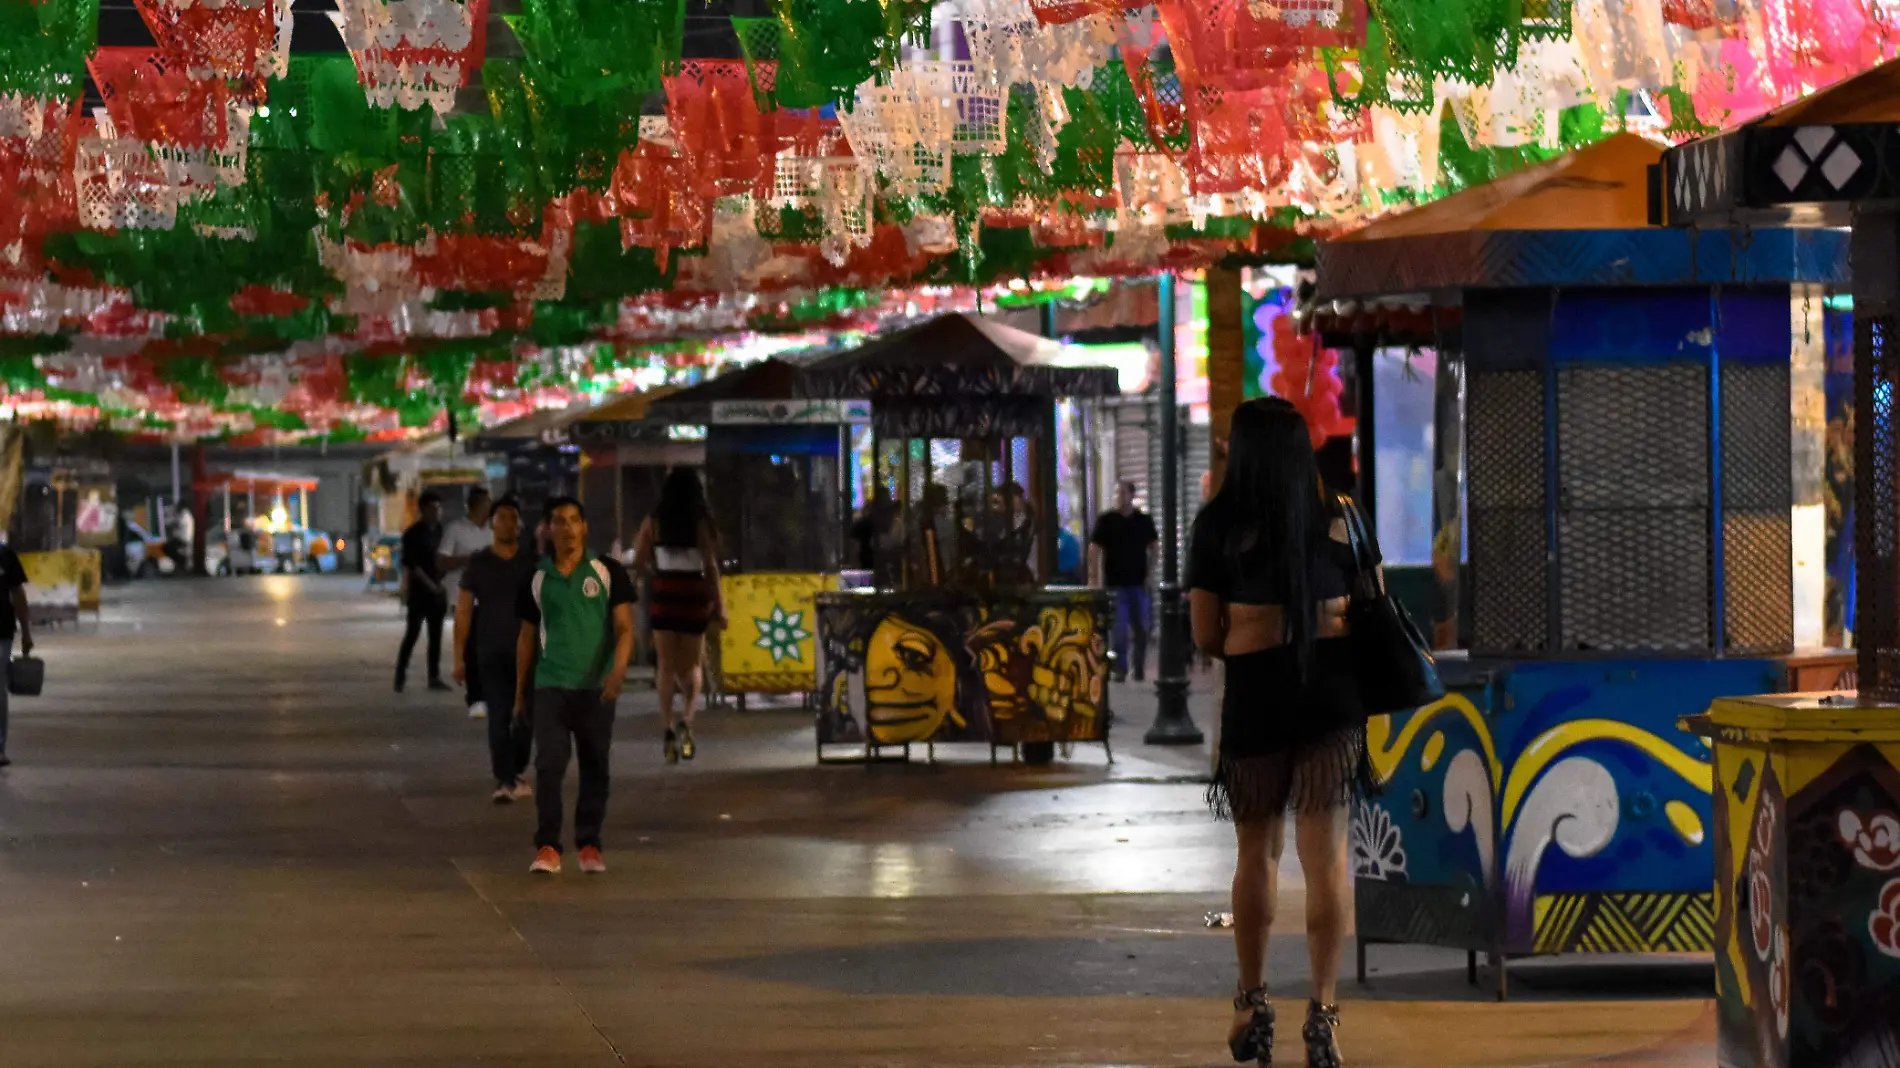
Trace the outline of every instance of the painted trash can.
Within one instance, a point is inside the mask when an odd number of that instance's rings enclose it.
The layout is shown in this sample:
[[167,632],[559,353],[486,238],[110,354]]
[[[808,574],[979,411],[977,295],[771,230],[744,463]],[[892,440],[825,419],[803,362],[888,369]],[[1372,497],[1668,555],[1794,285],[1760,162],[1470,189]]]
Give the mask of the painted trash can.
[[1715,960],[1718,1006],[1718,1060],[1726,1068],[1821,1068],[1900,1063],[1900,705],[1859,703],[1852,694],[1803,694],[1719,699],[1706,714],[1685,718],[1683,726],[1712,744],[1714,767]]

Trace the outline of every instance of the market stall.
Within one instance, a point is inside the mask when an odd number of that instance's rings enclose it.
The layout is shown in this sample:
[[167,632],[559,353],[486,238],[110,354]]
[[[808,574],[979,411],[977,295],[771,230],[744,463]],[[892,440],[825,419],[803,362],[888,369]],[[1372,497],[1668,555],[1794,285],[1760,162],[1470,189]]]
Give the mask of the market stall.
[[[218,530],[207,540],[206,569],[214,574],[300,571],[313,564],[319,570],[335,570],[335,555],[347,547],[341,539],[322,538],[325,554],[312,554],[314,538],[308,528],[309,496],[320,480],[312,476],[239,471],[212,473],[194,482],[193,491],[219,503]],[[325,567],[322,557],[330,557]]]
[[[1900,140],[1900,63],[1889,63],[1714,137],[1670,149],[1650,182],[1653,213],[1680,235],[1712,226],[1851,228],[1845,257],[1851,264],[1853,403],[1843,430],[1852,441],[1853,623],[1858,659],[1853,678],[1825,688],[1858,692],[1780,697],[1736,689],[1684,724],[1714,751],[1716,812],[1710,835],[1717,904],[1714,937],[1717,1054],[1722,1064],[1832,1068],[1893,1060],[1900,1043],[1900,610],[1894,594],[1900,583],[1900,463],[1894,429],[1900,368],[1892,347],[1900,303],[1900,176],[1890,164]],[[1836,228],[1809,231],[1839,238]]]
[[[1727,694],[1834,686],[1851,658],[1817,649],[1824,633],[1821,382],[1826,286],[1845,283],[1845,240],[1830,231],[1674,232],[1646,227],[1645,172],[1662,150],[1630,134],[1618,137],[1321,246],[1318,285],[1320,326],[1343,348],[1372,332],[1380,344],[1410,345],[1436,376],[1433,630],[1445,643],[1468,634],[1467,648],[1441,657],[1449,696],[1424,710],[1372,721],[1370,759],[1391,787],[1354,813],[1355,891],[1362,981],[1367,944],[1404,941],[1466,948],[1491,955],[1500,998],[1509,956],[1542,953],[1708,951],[1716,918],[1711,872],[1712,780],[1707,748],[1675,730],[1676,718]],[[1414,312],[1404,320],[1375,309],[1401,296]]]
[[698,432],[682,433],[651,417],[654,403],[676,392],[678,387],[664,386],[616,397],[566,420],[560,431],[579,449],[578,495],[589,514],[592,546],[597,552],[630,553],[636,531],[656,500],[666,472],[674,466],[702,467],[705,448]]
[[874,760],[886,749],[959,741],[987,742],[992,748],[1108,741],[1106,642],[1111,606],[1102,591],[1052,586],[1059,510],[1057,399],[1098,398],[1116,390],[1113,370],[1072,365],[1060,344],[965,314],[932,319],[808,366],[798,379],[798,393],[813,400],[869,400],[871,407],[873,585],[817,595],[817,741],[821,761],[828,746],[854,746]]
[[862,400],[799,399],[794,391],[799,366],[783,359],[769,358],[662,399],[652,406],[651,418],[671,426],[703,428],[706,488],[721,540],[722,588],[729,624],[719,634],[715,656],[718,692],[735,696],[743,710],[747,694],[811,693],[815,687],[814,596],[837,587],[845,561],[844,545],[851,514],[850,487],[863,485],[854,466],[854,443],[868,444],[870,405]]

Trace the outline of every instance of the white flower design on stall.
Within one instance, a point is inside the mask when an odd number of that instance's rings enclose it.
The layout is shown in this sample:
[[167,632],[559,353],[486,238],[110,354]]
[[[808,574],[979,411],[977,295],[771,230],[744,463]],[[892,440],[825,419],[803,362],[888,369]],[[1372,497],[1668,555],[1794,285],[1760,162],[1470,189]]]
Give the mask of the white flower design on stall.
[[1376,804],[1362,804],[1357,807],[1351,826],[1352,867],[1355,877],[1387,881],[1403,881],[1407,868],[1407,859],[1403,848],[1401,832],[1385,808]]

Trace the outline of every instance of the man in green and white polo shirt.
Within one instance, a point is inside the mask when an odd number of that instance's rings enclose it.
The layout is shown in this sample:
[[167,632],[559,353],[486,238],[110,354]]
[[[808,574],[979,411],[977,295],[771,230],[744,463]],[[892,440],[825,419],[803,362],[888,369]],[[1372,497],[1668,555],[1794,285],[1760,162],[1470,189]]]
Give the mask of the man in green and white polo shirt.
[[575,817],[575,840],[583,873],[605,872],[600,836],[609,793],[609,757],[615,708],[633,650],[635,592],[626,570],[617,562],[586,550],[587,525],[580,501],[564,496],[547,503],[554,551],[539,564],[520,593],[517,611],[520,621],[515,716],[533,716],[538,824],[533,872],[548,874],[560,872],[563,817],[562,785],[572,748],[579,761],[579,783]]

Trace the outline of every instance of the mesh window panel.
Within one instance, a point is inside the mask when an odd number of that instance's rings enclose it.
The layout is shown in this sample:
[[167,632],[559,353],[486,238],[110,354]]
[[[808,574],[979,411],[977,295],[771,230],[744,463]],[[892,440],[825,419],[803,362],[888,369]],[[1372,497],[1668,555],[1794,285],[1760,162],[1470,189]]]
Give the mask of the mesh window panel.
[[1545,540],[1545,519],[1541,509],[1495,509],[1473,512],[1469,518],[1470,556],[1472,563],[1472,650],[1479,653],[1510,655],[1545,651],[1547,643]]
[[1896,385],[1895,318],[1888,314],[1865,314],[1856,307],[1856,425],[1864,429],[1857,443],[1857,470],[1867,474],[1856,479],[1857,515],[1857,566],[1856,641],[1861,650],[1859,687],[1863,695],[1885,701],[1900,701],[1900,605],[1896,605],[1896,536],[1895,391]]
[[1692,364],[1655,367],[1587,366],[1565,369],[1557,377],[1559,484],[1560,643],[1563,650],[1693,650],[1710,648],[1710,522],[1708,432],[1708,371]]
[[1566,650],[1703,650],[1710,647],[1708,516],[1707,509],[1598,509],[1571,511],[1560,516],[1558,524],[1562,577],[1561,647]]
[[835,458],[747,453],[710,457],[708,463],[708,497],[721,531],[723,552],[736,559],[741,571],[822,571],[837,568],[839,553],[838,491]]
[[1473,574],[1472,649],[1482,653],[1517,654],[1545,651],[1548,643],[1545,508],[1545,424],[1542,374],[1535,371],[1471,372],[1468,385],[1467,425],[1470,561]]
[[1725,598],[1723,647],[1730,652],[1757,654],[1787,652],[1793,647],[1792,541],[1792,443],[1790,415],[1790,369],[1784,365],[1761,367],[1726,365],[1721,370],[1724,545],[1723,569]]
[[1560,508],[1709,508],[1708,404],[1708,372],[1705,366],[1672,365],[1659,367],[1577,367],[1558,372],[1558,440]]

